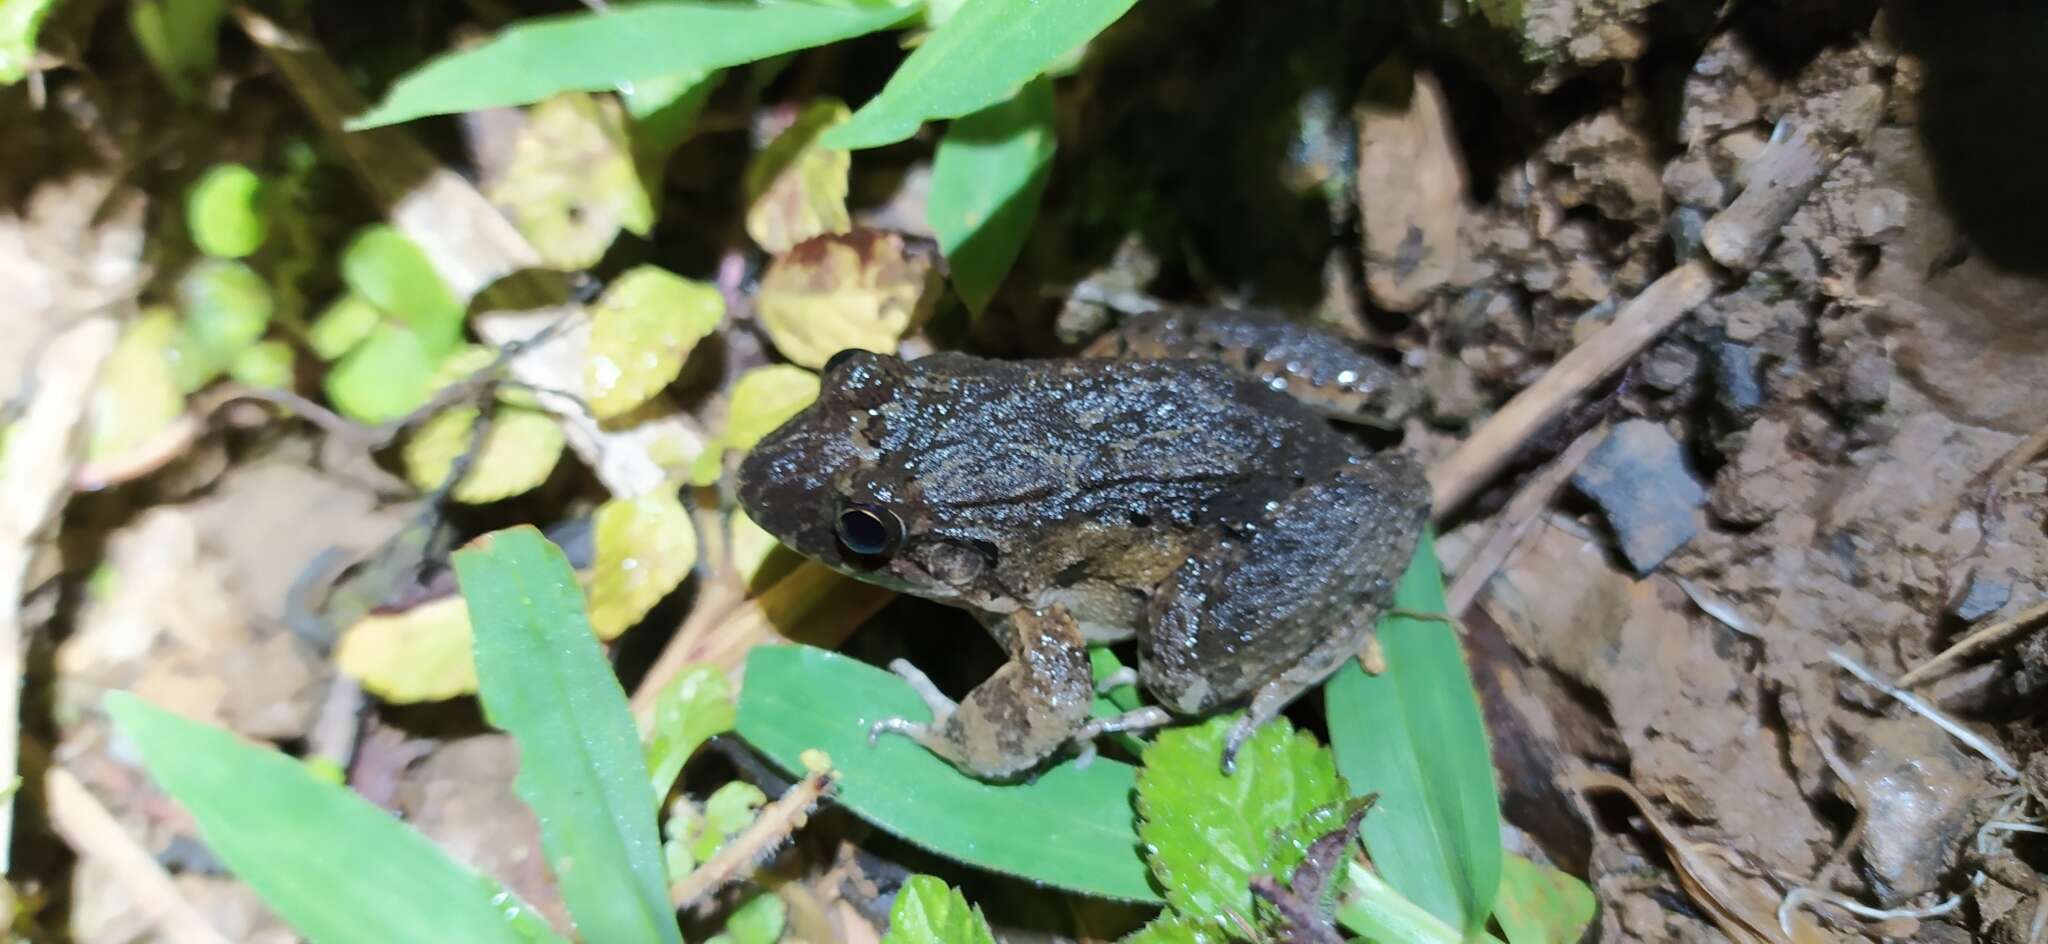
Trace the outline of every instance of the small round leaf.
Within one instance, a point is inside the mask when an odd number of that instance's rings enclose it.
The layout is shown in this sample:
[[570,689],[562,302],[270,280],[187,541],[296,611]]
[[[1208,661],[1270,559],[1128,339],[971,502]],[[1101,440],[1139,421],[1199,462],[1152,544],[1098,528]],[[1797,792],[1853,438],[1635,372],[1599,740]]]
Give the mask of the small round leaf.
[[695,344],[716,329],[726,313],[723,296],[714,285],[685,279],[654,266],[639,266],[620,275],[593,307],[591,333],[584,369],[585,391],[592,411],[600,418],[618,417],[639,407],[676,378]]
[[590,588],[590,622],[601,639],[612,639],[635,623],[688,576],[697,560],[697,540],[690,516],[676,492],[665,489],[632,499],[610,499],[596,511],[594,524],[596,556]]
[[440,356],[460,342],[465,311],[463,304],[453,295],[421,248],[390,225],[378,224],[363,228],[342,252],[341,267],[343,280],[354,293],[412,329],[419,337],[425,351]]
[[[545,482],[560,458],[566,440],[553,416],[529,409],[501,406],[496,412],[462,480],[450,491],[453,500],[468,504],[490,503],[527,492]],[[480,414],[476,407],[455,407],[436,414],[411,435],[402,451],[409,480],[424,491],[439,488],[453,472],[455,461],[470,451],[475,438],[473,433]]]
[[329,402],[345,415],[367,425],[378,425],[404,417],[427,401],[437,364],[415,333],[402,326],[381,322],[363,342],[334,365],[324,381]]
[[261,247],[267,235],[267,223],[261,211],[263,181],[253,171],[239,164],[226,163],[212,166],[194,185],[186,201],[187,223],[194,244],[205,254],[220,259],[236,259],[248,256]]
[[756,298],[761,321],[777,349],[792,363],[820,369],[833,353],[852,348],[891,353],[903,335],[930,316],[939,294],[939,275],[929,254],[911,249],[899,234],[861,228],[849,233],[807,239],[770,263]]

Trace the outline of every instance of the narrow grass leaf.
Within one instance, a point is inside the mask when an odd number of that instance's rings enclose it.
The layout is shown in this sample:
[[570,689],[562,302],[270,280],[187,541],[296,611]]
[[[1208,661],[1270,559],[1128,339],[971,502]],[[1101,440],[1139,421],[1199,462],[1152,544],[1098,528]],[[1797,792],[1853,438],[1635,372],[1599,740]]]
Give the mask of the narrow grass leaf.
[[657,804],[666,797],[684,767],[700,746],[714,736],[731,730],[736,710],[726,673],[713,664],[692,665],[680,673],[657,696],[646,740],[646,748],[653,792]]
[[1010,98],[1023,86],[1116,21],[1136,0],[968,0],[907,57],[879,94],[858,110],[849,121],[827,132],[820,140],[825,147],[855,149],[888,145],[912,137],[925,121],[964,117]]
[[471,613],[481,700],[490,721],[513,735],[522,750],[515,790],[541,824],[543,848],[583,939],[603,942],[681,944],[678,926],[665,889],[665,870],[647,787],[649,777],[627,701],[585,616],[585,601],[565,555],[531,526],[522,526],[485,536],[453,555],[459,586]]
[[1394,607],[1426,618],[1399,615],[1383,618],[1378,635],[1388,668],[1377,676],[1366,675],[1355,661],[1347,662],[1325,687],[1325,702],[1337,764],[1354,794],[1379,793],[1377,807],[1364,821],[1363,834],[1373,860],[1392,887],[1452,926],[1472,933],[1483,926],[1500,883],[1500,845],[1497,792],[1480,709],[1455,627],[1426,615],[1445,613],[1441,575],[1431,535],[1424,534],[1412,564],[1396,589]]
[[717,0],[649,0],[599,13],[577,13],[531,19],[503,30],[495,39],[468,50],[444,55],[398,79],[378,105],[347,123],[350,131],[378,127],[426,116],[532,103],[566,91],[597,92],[660,76],[704,73],[870,33],[898,23],[915,12],[916,6],[838,6],[793,2],[721,2]]
[[1054,102],[1051,80],[1041,77],[1026,84],[1016,96],[953,122],[939,143],[933,162],[928,219],[948,262],[953,284],[971,311],[983,310],[1022,250],[1040,204],[1056,144],[1052,123]]
[[438,944],[451,941],[502,944],[562,941],[498,884],[453,862],[423,836],[346,788],[317,779],[312,769],[280,753],[243,742],[230,733],[181,718],[121,691],[109,694],[105,705],[121,733],[136,744],[153,778],[192,815],[212,851],[305,938],[317,944]]
[[801,752],[814,748],[827,752],[839,773],[838,802],[874,825],[934,852],[967,864],[1098,897],[1141,902],[1159,902],[1140,854],[1130,803],[1136,773],[1131,766],[1100,758],[1083,770],[1065,761],[1023,784],[990,784],[968,778],[908,738],[888,735],[870,747],[867,734],[873,722],[889,717],[929,719],[927,707],[901,678],[846,657],[809,646],[762,646],[750,652],[743,681],[737,729],[748,742],[786,770],[802,772]]
[[1579,940],[1595,915],[1597,906],[1594,894],[1583,882],[1557,869],[1538,864],[1520,856],[1510,855],[1503,860],[1499,895],[1494,911],[1494,918],[1510,944],[1571,944]]

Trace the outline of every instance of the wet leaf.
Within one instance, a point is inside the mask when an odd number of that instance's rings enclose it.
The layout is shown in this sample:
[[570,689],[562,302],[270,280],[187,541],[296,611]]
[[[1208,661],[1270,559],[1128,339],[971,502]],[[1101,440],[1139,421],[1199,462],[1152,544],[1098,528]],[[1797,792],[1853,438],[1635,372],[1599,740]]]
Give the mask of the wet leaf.
[[852,228],[847,202],[851,156],[847,151],[820,147],[816,139],[827,129],[846,120],[850,113],[842,101],[826,99],[810,103],[790,126],[751,159],[742,179],[748,204],[745,225],[750,238],[771,254],[782,253],[804,240],[821,235],[846,232]]
[[1122,944],[1226,944],[1229,938],[1213,927],[1170,913],[1157,918],[1140,930],[1122,939]]
[[122,691],[106,697],[106,707],[121,735],[133,742],[154,779],[192,815],[211,851],[297,931],[310,940],[340,944],[439,944],[456,941],[484,944],[536,944],[561,941],[534,912],[491,879],[457,864],[420,834],[346,788],[320,780],[307,766],[279,752],[247,744],[231,733],[185,720]]
[[766,365],[748,370],[736,381],[731,395],[724,440],[730,448],[746,451],[814,401],[822,387],[818,374],[790,365]]
[[179,331],[178,321],[167,309],[157,309],[127,326],[98,376],[90,412],[90,431],[86,458],[95,462],[118,459],[139,448],[167,429],[185,410],[185,397],[173,372],[172,349]]
[[10,85],[24,78],[35,55],[37,37],[43,21],[60,0],[0,0],[0,86]]
[[294,386],[296,354],[288,344],[275,340],[260,342],[243,350],[229,366],[229,374],[236,382],[255,389],[287,390]]
[[941,139],[934,158],[928,213],[955,288],[972,312],[985,308],[1024,246],[1040,202],[1055,149],[1052,84],[1041,77],[1025,85],[1016,96],[953,122]]
[[360,296],[348,292],[324,308],[308,329],[307,344],[319,358],[325,361],[334,361],[346,355],[367,339],[376,329],[383,316],[376,306]]
[[743,3],[648,0],[598,13],[579,13],[529,19],[506,29],[488,43],[440,57],[398,79],[376,107],[348,122],[353,131],[425,116],[532,103],[565,91],[599,92],[662,75],[701,74],[873,32],[903,21],[916,11],[915,5],[891,6],[872,4],[839,6],[799,3]]
[[178,303],[188,334],[201,354],[222,370],[237,356],[263,336],[268,329],[275,305],[269,284],[258,273],[240,261],[208,259],[196,264],[181,277],[177,286]]
[[787,906],[779,897],[766,891],[755,895],[733,912],[727,921],[723,932],[708,939],[707,944],[774,944],[781,939],[787,916]]
[[[499,405],[461,481],[450,492],[451,499],[466,504],[485,504],[525,493],[545,482],[559,460],[566,441],[558,423],[548,414],[530,409]],[[427,492],[442,486],[453,471],[455,462],[471,450],[480,413],[476,407],[458,406],[439,412],[413,432],[402,449],[408,480]]]
[[762,279],[756,302],[761,322],[778,350],[789,360],[804,367],[819,369],[833,353],[850,348],[892,353],[903,335],[927,319],[936,305],[938,274],[929,256],[910,249],[899,234],[859,228],[851,233],[810,238],[772,261]]
[[186,207],[188,229],[195,245],[207,255],[227,259],[242,258],[255,252],[267,237],[267,223],[260,209],[264,182],[252,170],[240,164],[225,163],[213,166],[196,182],[187,198]]
[[[1381,620],[1378,636],[1388,669],[1377,676],[1365,674],[1355,660],[1347,660],[1325,687],[1325,706],[1338,765],[1354,794],[1379,793],[1378,809],[1365,819],[1364,834],[1370,856],[1394,888],[1453,927],[1470,933],[1482,928],[1500,884],[1500,840],[1497,796],[1485,730],[1456,629],[1446,621],[1392,615]],[[1394,607],[1409,614],[1445,613],[1442,580],[1431,538],[1426,533],[1395,592]]]
[[598,263],[621,229],[643,236],[650,231],[654,217],[654,204],[639,176],[621,107],[614,98],[567,92],[532,106],[514,144],[512,156],[500,179],[491,186],[489,194],[539,252],[547,268],[578,271]]
[[690,516],[675,490],[665,488],[641,497],[609,499],[596,511],[594,525],[596,556],[590,590],[590,621],[601,638],[611,640],[642,618],[650,609],[688,577],[697,560],[697,540]]
[[344,630],[337,643],[334,657],[339,668],[379,699],[396,705],[446,700],[474,693],[477,685],[472,654],[472,638],[467,609],[461,598],[453,596],[430,601],[400,612],[372,614]]
[[342,279],[353,292],[414,332],[425,352],[436,359],[460,343],[466,308],[451,292],[420,247],[390,225],[378,224],[362,228],[343,251],[341,266]]
[[1583,882],[1557,869],[1537,864],[1520,856],[1508,855],[1502,861],[1501,885],[1493,915],[1510,944],[1576,944],[1594,917],[1598,906],[1593,893]]
[[363,341],[334,365],[325,378],[324,387],[329,401],[339,412],[361,423],[375,426],[402,418],[427,402],[432,390],[430,383],[438,364],[413,331],[391,323],[379,323]]
[[474,623],[480,696],[487,719],[517,740],[521,759],[514,790],[540,823],[543,849],[580,935],[586,940],[632,944],[682,944],[673,907],[669,901],[653,806],[647,801],[648,774],[626,697],[585,616],[585,601],[564,554],[530,525],[488,534],[452,555],[458,583]]
[[653,792],[657,800],[666,796],[687,763],[705,741],[732,728],[737,713],[726,672],[712,665],[693,665],[681,672],[662,689],[655,702],[647,742],[647,754]]
[[601,418],[618,417],[636,409],[676,379],[695,344],[716,330],[725,315],[724,297],[714,285],[682,278],[655,266],[642,265],[621,274],[591,308],[591,334],[584,367],[585,390],[592,411]]
[[1333,757],[1308,734],[1295,732],[1283,718],[1262,726],[1240,749],[1235,772],[1226,776],[1220,768],[1224,740],[1238,715],[1211,718],[1199,726],[1164,730],[1146,750],[1137,782],[1138,831],[1150,853],[1151,869],[1175,909],[1186,916],[1235,924],[1238,918],[1249,924],[1254,910],[1248,882],[1253,875],[1270,874],[1275,835],[1343,796]]
[[891,910],[889,929],[881,944],[995,944],[993,934],[979,908],[971,906],[960,893],[938,878],[927,875],[914,875],[901,888]]
[[907,57],[879,94],[860,108],[848,122],[828,132],[822,143],[829,147],[859,149],[891,144],[912,137],[924,121],[963,117],[1002,101],[1109,26],[1133,5],[1136,0],[977,0],[960,6]]

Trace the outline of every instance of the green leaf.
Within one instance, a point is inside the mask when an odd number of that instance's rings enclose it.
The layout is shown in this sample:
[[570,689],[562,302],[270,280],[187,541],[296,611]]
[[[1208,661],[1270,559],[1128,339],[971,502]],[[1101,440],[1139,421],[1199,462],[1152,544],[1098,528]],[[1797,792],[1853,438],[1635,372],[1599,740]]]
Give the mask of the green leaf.
[[[1454,927],[1469,932],[1482,928],[1500,884],[1500,833],[1497,796],[1485,729],[1456,628],[1444,621],[1396,615],[1382,619],[1378,635],[1388,668],[1378,676],[1368,676],[1352,659],[1325,686],[1325,705],[1338,766],[1354,794],[1379,793],[1378,808],[1366,818],[1363,831],[1372,860],[1397,890]],[[1413,614],[1445,613],[1441,575],[1431,536],[1425,534],[1395,594],[1394,607]]]
[[1252,923],[1253,899],[1248,885],[1251,876],[1270,873],[1276,834],[1343,796],[1331,754],[1306,733],[1296,733],[1283,718],[1262,726],[1241,748],[1234,773],[1225,775],[1220,768],[1224,740],[1239,715],[1211,718],[1199,726],[1164,730],[1146,750],[1137,783],[1138,831],[1150,853],[1152,870],[1176,911],[1186,916],[1223,922],[1227,926]]
[[86,453],[90,461],[118,460],[153,441],[186,411],[186,398],[175,374],[174,347],[179,331],[177,319],[166,309],[155,309],[126,326],[95,383],[90,410],[90,429]]
[[971,906],[958,891],[948,886],[943,880],[927,875],[914,875],[901,888],[891,909],[890,926],[881,944],[994,944],[993,933],[978,908]]
[[1053,128],[1053,94],[1051,81],[1042,77],[1026,84],[1016,96],[953,122],[940,141],[933,162],[928,218],[949,266],[954,286],[972,312],[984,309],[1023,248],[1040,203],[1056,144]]
[[224,0],[135,0],[129,11],[131,31],[146,57],[180,98],[188,100],[196,98],[205,82],[212,76],[217,59],[219,26],[226,7]]
[[618,276],[591,309],[591,330],[584,368],[585,390],[592,411],[603,420],[624,415],[652,398],[678,376],[696,343],[716,330],[725,315],[725,299],[715,285],[682,278],[656,266],[642,264]]
[[120,732],[135,744],[154,779],[192,815],[212,851],[298,932],[317,944],[441,944],[452,941],[510,944],[561,941],[534,914],[493,881],[454,863],[417,832],[345,788],[321,781],[303,764],[278,752],[249,745],[228,732],[186,720],[123,692],[112,692],[105,704]]
[[471,615],[481,700],[490,722],[511,733],[520,746],[521,764],[514,788],[541,824],[543,848],[582,938],[595,941],[681,943],[678,927],[668,897],[653,810],[645,793],[648,776],[625,695],[586,619],[584,601],[566,557],[531,526],[522,526],[484,536],[453,555],[458,583]]
[[928,708],[901,678],[849,658],[810,646],[758,646],[749,653],[741,693],[737,730],[751,744],[791,773],[805,770],[799,756],[809,748],[825,751],[840,774],[837,801],[864,819],[893,834],[955,860],[1085,894],[1139,902],[1158,902],[1139,852],[1128,799],[1136,778],[1133,767],[1100,758],[1084,770],[1065,762],[1022,784],[989,784],[969,778],[906,737],[884,737],[870,747],[867,731],[875,720],[890,717],[929,719]]
[[566,91],[603,91],[641,80],[684,73],[704,73],[873,32],[901,22],[917,10],[914,6],[840,7],[788,2],[735,3],[710,0],[649,0],[601,13],[578,13],[532,19],[505,29],[495,39],[471,49],[445,55],[398,79],[377,106],[347,123],[350,131],[388,125],[424,116],[532,103]]
[[555,96],[533,106],[515,136],[510,157],[489,188],[487,198],[509,217],[537,252],[544,267],[560,270],[585,269],[597,264],[622,230],[646,237],[655,219],[654,198],[642,180],[632,151],[624,111],[613,97],[577,92]]
[[688,576],[698,560],[698,544],[692,520],[675,489],[663,488],[634,498],[609,498],[594,514],[595,559],[590,588],[590,621],[601,639],[611,640],[641,619]]
[[1067,54],[1079,48],[1123,15],[1136,0],[970,0],[934,31],[907,57],[879,94],[857,111],[850,120],[826,133],[820,141],[826,147],[856,149],[887,145],[912,137],[924,121],[963,117],[1007,99]]
[[1502,861],[1501,884],[1493,915],[1510,944],[1575,944],[1596,915],[1597,905],[1593,892],[1581,881],[1559,870],[1537,864],[1521,856],[1509,855]]
[[437,362],[413,331],[386,322],[376,325],[369,336],[333,366],[323,382],[329,402],[345,415],[364,424],[377,425],[400,419],[427,402]]
[[727,921],[723,932],[710,938],[705,944],[774,944],[781,939],[787,916],[787,905],[776,895],[764,892],[755,895],[733,912]]
[[378,224],[362,228],[344,250],[341,261],[342,278],[353,292],[412,329],[427,353],[437,358],[453,349],[461,340],[465,306],[453,295],[420,247],[390,225]]
[[545,483],[560,460],[566,442],[560,424],[552,415],[533,409],[500,405],[494,412],[480,442],[474,432],[482,412],[476,406],[453,406],[434,415],[410,434],[402,450],[407,479],[424,492],[441,487],[453,473],[456,461],[476,449],[461,480],[450,492],[451,499],[466,504],[486,504],[521,495]]
[[37,38],[41,26],[48,13],[57,6],[59,0],[0,0],[0,86],[9,85],[19,81],[25,76],[35,55]]
[[657,801],[666,796],[684,767],[700,746],[712,737],[731,730],[736,714],[731,688],[724,671],[712,665],[694,665],[682,670],[658,695],[654,705],[647,743],[647,756],[653,791]]
[[296,354],[287,343],[273,340],[260,342],[245,349],[229,365],[229,374],[237,382],[254,389],[287,390],[294,386]]
[[261,212],[263,180],[241,164],[223,163],[210,168],[193,186],[186,203],[188,229],[195,245],[204,253],[219,258],[242,258],[255,252],[267,237],[267,223]]
[[209,259],[198,262],[181,277],[177,286],[178,302],[189,336],[212,365],[223,368],[266,333],[274,311],[274,300],[269,286],[262,276],[241,261]]
[[1170,913],[1157,918],[1138,931],[1122,939],[1122,944],[1225,944],[1229,939],[1214,927]]
[[[633,156],[646,191],[655,194],[662,193],[666,166],[670,157],[693,133],[696,121],[712,94],[723,81],[724,71],[668,74],[634,81],[620,88],[620,96],[630,120],[629,132]],[[662,202],[656,199],[652,208],[658,215]]]
[[817,374],[793,365],[766,365],[748,370],[735,383],[729,402],[724,441],[729,448],[745,451],[815,401],[821,388],[821,381]]
[[1355,861],[1344,864],[1345,871],[1338,881],[1340,904],[1333,915],[1340,924],[1372,941],[1394,944],[1500,944],[1493,936],[1476,933],[1466,936],[1394,889],[1379,874]]
[[720,786],[704,803],[700,824],[701,830],[691,848],[693,858],[700,862],[707,861],[753,822],[759,809],[767,803],[767,797],[758,787],[744,781],[732,781]]
[[382,318],[381,312],[371,303],[356,294],[343,294],[324,309],[308,329],[307,342],[317,357],[326,361],[333,361],[351,352],[375,331]]

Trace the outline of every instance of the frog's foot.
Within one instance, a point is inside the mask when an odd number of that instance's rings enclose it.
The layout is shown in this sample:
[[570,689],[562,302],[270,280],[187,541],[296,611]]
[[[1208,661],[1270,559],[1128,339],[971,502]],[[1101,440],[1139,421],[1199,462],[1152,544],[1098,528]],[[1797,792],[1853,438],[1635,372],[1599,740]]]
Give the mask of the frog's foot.
[[1139,677],[1136,669],[1126,666],[1120,668],[1096,681],[1095,686],[1096,694],[1101,695],[1123,686],[1137,684]]
[[1172,723],[1174,717],[1164,709],[1156,706],[1148,706],[1107,718],[1092,720],[1076,731],[1070,743],[1076,748],[1076,769],[1085,769],[1096,758],[1095,738],[1108,734],[1152,730]]
[[957,703],[942,693],[926,674],[904,659],[899,658],[891,661],[889,667],[892,672],[906,681],[926,704],[935,719],[942,720],[957,710]]

